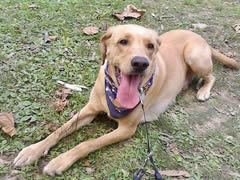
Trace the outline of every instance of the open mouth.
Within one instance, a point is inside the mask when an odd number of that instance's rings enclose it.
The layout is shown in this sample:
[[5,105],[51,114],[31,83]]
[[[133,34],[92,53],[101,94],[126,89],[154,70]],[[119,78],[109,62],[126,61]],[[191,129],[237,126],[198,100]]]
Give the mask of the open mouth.
[[126,74],[122,72],[121,72],[119,68],[115,67],[115,74],[119,87],[118,86],[117,99],[118,101],[122,107],[130,109],[135,107],[139,102],[139,98],[138,89],[140,85],[142,79],[140,74]]

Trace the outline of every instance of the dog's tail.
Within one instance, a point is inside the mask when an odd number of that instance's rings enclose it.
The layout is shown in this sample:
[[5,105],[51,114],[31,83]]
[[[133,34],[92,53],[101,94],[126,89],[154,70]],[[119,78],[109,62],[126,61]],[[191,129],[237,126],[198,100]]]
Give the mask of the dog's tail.
[[212,56],[214,60],[215,58],[215,60],[220,62],[225,65],[236,69],[239,69],[239,65],[237,61],[232,58],[230,58],[221,53],[217,50],[213,48],[211,48]]

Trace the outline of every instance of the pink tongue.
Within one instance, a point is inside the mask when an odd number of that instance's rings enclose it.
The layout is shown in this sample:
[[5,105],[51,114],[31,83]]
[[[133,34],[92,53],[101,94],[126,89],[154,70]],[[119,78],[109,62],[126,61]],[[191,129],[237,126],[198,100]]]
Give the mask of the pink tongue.
[[123,73],[121,73],[121,80],[120,85],[118,89],[117,98],[118,101],[122,107],[130,109],[133,108],[139,103],[138,88],[140,81],[141,80],[140,75],[127,75]]

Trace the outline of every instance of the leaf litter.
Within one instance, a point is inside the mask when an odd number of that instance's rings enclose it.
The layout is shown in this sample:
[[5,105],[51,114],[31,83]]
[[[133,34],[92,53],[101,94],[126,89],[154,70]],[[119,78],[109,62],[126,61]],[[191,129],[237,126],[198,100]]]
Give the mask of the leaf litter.
[[44,126],[48,129],[48,130],[52,132],[56,130],[57,128],[57,127],[56,123],[52,122],[50,122]]
[[50,43],[52,41],[56,41],[57,40],[57,36],[49,36],[49,34],[47,30],[44,34],[44,38],[43,38],[45,43]]
[[127,18],[132,18],[139,19],[145,14],[146,10],[144,9],[138,9],[133,5],[129,5],[123,10],[124,11],[120,13],[118,12],[113,13],[112,15],[117,18],[117,19],[122,21]]
[[12,112],[8,113],[6,112],[2,112],[4,113],[0,113],[0,125],[2,126],[2,130],[7,134],[12,137],[13,136],[17,134],[16,130],[14,126],[14,120]]
[[[170,177],[182,177],[187,178],[191,177],[190,173],[186,171],[180,170],[161,170],[163,171],[159,171],[161,175],[167,176]],[[155,173],[154,170],[147,170],[148,173],[153,174]]]
[[97,27],[89,26],[91,27],[85,27],[83,30],[83,32],[87,35],[93,35],[98,33],[99,32],[99,28]]
[[90,167],[90,164],[89,160],[86,160],[83,165],[85,167]]
[[240,24],[234,24],[232,27],[238,35],[239,33],[240,35]]
[[72,94],[72,93],[71,89],[68,89],[63,86],[61,86],[60,85],[59,90],[58,90],[54,93],[59,97],[56,100],[55,104],[56,108],[56,112],[62,112],[64,109],[69,103],[69,100],[68,102],[67,97],[71,96]]
[[80,85],[73,84],[69,84],[59,80],[59,81],[56,82],[61,85],[59,88],[60,89],[55,92],[55,93],[58,98],[57,98],[55,102],[56,112],[62,112],[67,105],[68,107],[69,101],[67,99],[68,97],[72,95],[72,90],[79,91],[81,92],[83,89],[88,89],[87,87]]

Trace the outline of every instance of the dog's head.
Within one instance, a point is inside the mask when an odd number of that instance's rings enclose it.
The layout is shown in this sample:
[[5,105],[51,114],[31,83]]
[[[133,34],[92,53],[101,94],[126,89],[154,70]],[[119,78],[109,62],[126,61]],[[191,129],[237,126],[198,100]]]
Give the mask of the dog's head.
[[147,29],[141,26],[135,25],[117,25],[119,26],[110,27],[101,39],[100,48],[102,55],[103,65],[106,59],[107,59],[110,74],[113,79],[118,86],[119,90],[118,89],[117,99],[122,106],[127,108],[131,108],[135,106],[139,102],[138,93],[138,89],[144,82],[148,78],[152,75],[155,67],[155,60],[160,44],[157,33],[151,29]]

